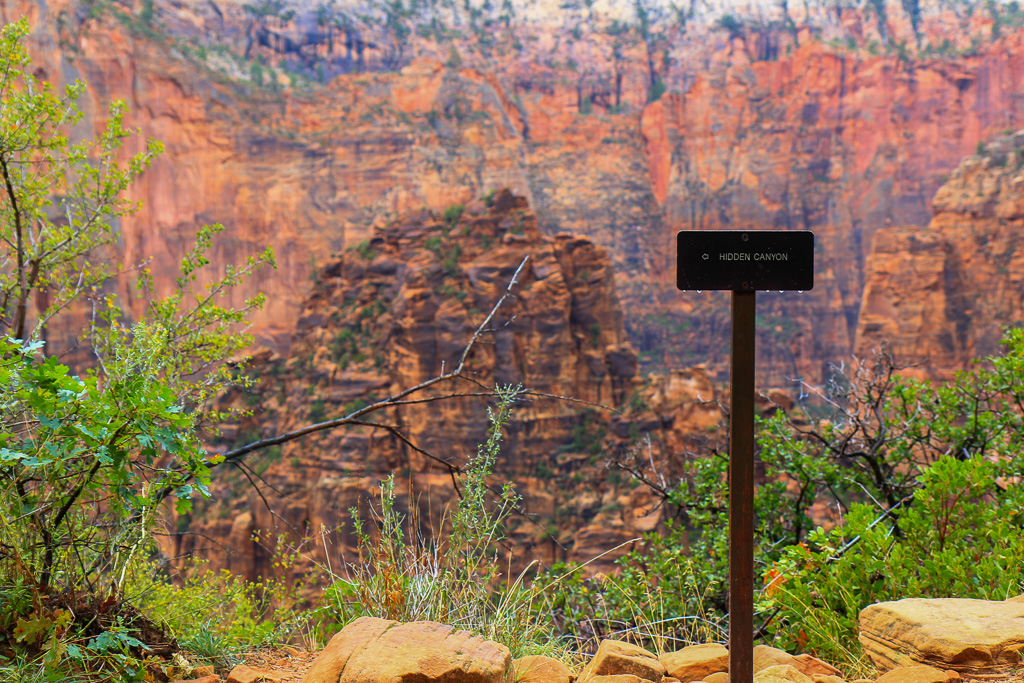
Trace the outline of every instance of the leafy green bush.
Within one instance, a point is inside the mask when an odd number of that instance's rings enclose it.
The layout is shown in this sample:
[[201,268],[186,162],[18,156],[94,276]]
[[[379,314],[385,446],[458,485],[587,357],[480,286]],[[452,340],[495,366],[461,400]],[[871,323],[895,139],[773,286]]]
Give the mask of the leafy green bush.
[[[205,562],[198,560],[188,562],[175,583],[160,564],[151,560],[141,560],[132,568],[130,581],[125,588],[127,598],[153,620],[164,623],[176,638],[180,647],[191,654],[193,663],[209,663],[225,669],[240,663],[244,654],[265,646],[277,644],[307,633],[311,629],[310,614],[300,607],[301,601],[297,585],[290,585],[284,579],[248,581],[225,570],[215,572],[208,569]],[[295,557],[281,557],[278,562],[294,561]]]
[[442,216],[443,221],[447,224],[449,228],[453,227],[457,224],[463,213],[465,208],[465,204],[458,204],[456,205],[452,205],[446,208],[443,213]]
[[772,573],[774,581],[764,608],[778,608],[778,615],[769,627],[782,647],[809,652],[855,672],[863,665],[863,655],[857,643],[858,612],[874,602],[913,597],[952,597],[1002,600],[1020,593],[1024,587],[1024,537],[1020,510],[1024,492],[1019,484],[1003,487],[996,484],[997,464],[981,458],[958,459],[945,455],[919,475],[920,486],[906,512],[875,525],[877,511],[867,504],[853,504],[844,523],[828,533],[819,528],[807,535],[807,545],[790,545]]
[[[0,271],[0,460],[0,600],[10,611],[3,614],[0,647],[12,656],[18,678],[83,681],[85,677],[139,679],[146,654],[141,633],[152,627],[122,598],[129,567],[148,549],[160,502],[173,492],[179,512],[187,512],[193,495],[203,495],[217,456],[208,458],[197,437],[200,428],[227,418],[211,402],[227,385],[247,383],[222,362],[253,342],[240,330],[247,313],[263,305],[261,295],[249,300],[240,311],[219,305],[222,295],[261,266],[274,264],[271,250],[250,258],[243,267],[227,266],[223,275],[196,292],[196,282],[219,226],[199,228],[195,246],[181,258],[181,274],[168,296],[156,298],[149,269],[141,267],[137,290],[145,299],[144,314],[131,323],[112,295],[104,295],[114,271],[93,253],[117,242],[119,220],[137,208],[121,194],[161,150],[152,140],[144,151],[121,162],[121,148],[130,135],[124,127],[125,105],[113,102],[103,130],[95,138],[72,144],[68,133],[82,117],[75,101],[85,87],[77,82],[59,91],[35,80],[23,42],[29,27],[21,20],[0,29],[0,177],[6,190],[0,205],[0,261],[11,267]],[[84,332],[97,365],[78,374],[44,353],[44,327],[76,305],[96,311]],[[33,318],[27,314],[28,306],[43,291],[50,305]]]
[[[873,601],[919,595],[1003,598],[1022,590],[1024,555],[1020,519],[1022,459],[1016,456],[1024,445],[1024,330],[1009,330],[1004,340],[1005,354],[984,359],[946,383],[938,384],[901,377],[893,359],[883,355],[835,374],[818,398],[821,403],[813,410],[776,411],[757,420],[758,448],[765,476],[755,495],[756,531],[755,564],[767,583],[759,598],[758,626],[764,638],[790,648],[810,651],[856,675],[870,670],[855,636],[858,611]],[[579,577],[564,581],[550,599],[558,627],[583,638],[619,630],[643,633],[643,624],[662,623],[661,612],[680,620],[720,624],[727,611],[728,544],[726,427],[724,423],[694,446],[694,453],[677,466],[678,478],[646,470],[650,463],[642,455],[616,463],[645,483],[665,482],[654,488],[678,522],[619,561],[618,575],[598,581]],[[812,505],[836,511],[840,525],[829,533],[816,529],[808,512]],[[686,639],[685,629],[678,629],[667,636]],[[689,590],[691,572],[701,592]]]

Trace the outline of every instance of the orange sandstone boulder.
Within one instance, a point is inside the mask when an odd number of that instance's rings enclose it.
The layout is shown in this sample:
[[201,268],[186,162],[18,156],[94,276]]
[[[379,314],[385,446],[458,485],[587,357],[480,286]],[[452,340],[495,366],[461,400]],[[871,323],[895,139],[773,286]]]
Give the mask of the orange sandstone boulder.
[[728,671],[729,663],[729,657],[727,648],[719,644],[712,643],[689,646],[678,651],[661,655],[660,660],[665,667],[667,674],[684,683],[704,680],[710,674]]
[[888,672],[877,679],[875,683],[947,683],[951,681],[961,681],[960,675],[952,671],[946,671],[924,665],[916,665],[918,666],[901,667]]
[[534,655],[519,658],[513,661],[516,683],[570,683],[573,677],[571,672],[567,666],[558,660],[547,656]]
[[730,683],[729,673],[724,672],[719,672],[708,675],[704,680],[703,683]]
[[768,667],[756,672],[754,676],[754,683],[813,683],[813,679],[804,674],[792,665],[785,664],[783,665],[777,665]]
[[605,680],[604,677],[625,675],[634,676],[644,681],[660,683],[665,675],[665,668],[656,655],[638,646],[621,641],[603,640],[594,657],[581,673],[578,679],[579,683],[628,683],[624,680],[620,681]]
[[227,683],[281,683],[284,677],[281,673],[259,668],[248,667],[244,665],[240,665],[233,668],[229,674],[227,679]]
[[393,621],[361,616],[332,638],[303,679],[302,683],[466,683],[511,683],[514,677],[510,652],[505,646],[442,624],[426,621],[401,624]]
[[816,674],[831,676],[840,676],[840,671],[830,665],[816,658],[806,654],[794,656],[780,649],[764,645],[759,645],[754,648],[753,657],[753,668],[755,673],[773,666],[786,665],[792,666],[806,676],[812,676]]
[[953,670],[968,678],[996,680],[1004,678],[1019,666],[1024,647],[1024,603],[951,598],[937,599],[910,598],[903,600],[873,604],[861,611],[859,619],[859,640],[879,670],[884,673],[899,666],[923,664],[942,670]]

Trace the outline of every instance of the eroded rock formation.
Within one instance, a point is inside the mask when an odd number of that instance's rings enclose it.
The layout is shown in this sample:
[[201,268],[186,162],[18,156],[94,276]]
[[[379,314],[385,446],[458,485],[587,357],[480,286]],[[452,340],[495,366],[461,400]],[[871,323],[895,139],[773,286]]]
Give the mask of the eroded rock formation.
[[[639,438],[633,421],[677,441],[720,420],[714,387],[700,369],[645,383],[638,378],[635,354],[626,338],[607,251],[588,239],[567,234],[543,237],[525,200],[504,189],[455,213],[414,212],[376,228],[367,243],[326,264],[295,328],[288,360],[266,351],[256,355],[252,372],[262,380],[255,393],[229,397],[236,405],[253,407],[254,415],[240,427],[224,426],[225,447],[343,415],[359,406],[417,384],[455,366],[473,334],[527,256],[519,282],[467,359],[467,374],[473,381],[427,393],[476,392],[497,385],[522,385],[532,391],[513,411],[494,483],[513,482],[529,515],[510,519],[518,559],[535,556],[547,561],[592,558],[657,526],[663,515],[650,491],[608,474],[604,463]],[[330,551],[350,557],[356,541],[352,526],[338,527],[353,506],[364,510],[382,478],[397,472],[399,504],[426,528],[440,529],[442,513],[456,500],[446,462],[462,467],[486,438],[488,397],[471,396],[403,406],[383,417],[428,456],[384,429],[355,427],[317,433],[245,461],[268,483],[265,503],[240,475],[218,478],[212,500],[178,526],[196,533],[178,537],[173,555],[192,550],[211,555],[232,570],[252,577],[270,571],[268,549],[274,532],[297,537],[325,533]],[[231,551],[226,559],[210,542],[211,538]],[[598,404],[625,411],[624,415],[593,407]]]
[[998,137],[966,158],[938,191],[933,202],[934,214],[928,227],[892,226],[876,232],[868,264],[867,277],[855,349],[864,355],[884,346],[905,362],[918,363],[931,370],[963,367],[973,358],[997,354],[1004,329],[1024,323],[1024,253],[1021,234],[1024,229],[1024,132]]

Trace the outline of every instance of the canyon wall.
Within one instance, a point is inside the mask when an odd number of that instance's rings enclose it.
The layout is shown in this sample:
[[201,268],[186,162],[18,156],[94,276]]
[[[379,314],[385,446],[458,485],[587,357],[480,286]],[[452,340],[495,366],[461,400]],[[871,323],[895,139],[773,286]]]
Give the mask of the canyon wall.
[[[225,399],[255,411],[245,422],[223,426],[221,449],[333,417],[449,369],[523,257],[531,258],[497,333],[480,342],[468,363],[476,389],[509,383],[587,403],[530,396],[514,412],[495,485],[510,480],[523,495],[525,515],[512,518],[516,560],[586,560],[657,527],[664,513],[650,491],[608,467],[650,441],[647,456],[667,471],[717,437],[727,360],[728,302],[725,293],[679,293],[674,288],[674,233],[681,229],[811,229],[817,236],[815,288],[809,292],[759,294],[759,383],[778,387],[825,378],[830,363],[884,345],[939,377],[996,348],[1001,326],[1021,323],[1020,135],[992,138],[1024,120],[1024,30],[1002,30],[981,12],[965,16],[942,6],[916,21],[892,1],[883,21],[861,8],[835,15],[819,7],[785,23],[683,26],[659,35],[630,27],[515,25],[437,41],[414,33],[403,48],[383,34],[351,41],[302,53],[292,46],[316,33],[298,21],[264,25],[256,43],[242,7],[231,3],[157,3],[152,24],[131,3],[0,2],[2,19],[29,16],[38,74],[56,82],[82,77],[88,84],[82,135],[98,128],[110,98],[125,98],[141,134],[126,151],[141,149],[145,135],[164,141],[167,151],[129,192],[142,208],[123,222],[118,258],[127,270],[148,262],[162,292],[172,286],[180,257],[199,224],[218,222],[227,226],[213,253],[214,271],[274,245],[280,268],[232,292],[234,305],[263,290],[269,303],[256,318],[258,391]],[[398,472],[400,505],[426,528],[439,529],[441,511],[455,500],[448,465],[463,467],[486,432],[485,399],[472,396],[397,409],[382,416],[422,452],[389,430],[367,426],[319,433],[246,459],[250,472],[218,475],[210,500],[177,521],[167,554],[195,552],[250,578],[273,572],[271,529],[294,538],[323,535],[325,547],[352,558],[353,529],[339,526],[352,506],[364,510],[381,477]],[[71,346],[77,325],[71,318],[47,331],[57,349]],[[323,82],[311,81],[295,54],[325,68]],[[113,286],[138,313],[133,284],[125,277]],[[250,488],[253,474],[270,484],[259,495]],[[487,49],[472,46],[480,35],[491,36]],[[924,48],[951,34],[942,50]]]
[[[998,131],[1022,125],[1024,32],[999,28],[980,11],[966,15],[937,4],[914,23],[898,3],[888,3],[884,23],[863,9],[832,15],[819,8],[782,24],[742,22],[739,29],[686,25],[655,39],[635,28],[601,30],[589,18],[576,26],[492,25],[486,53],[472,46],[480,34],[436,42],[414,33],[399,60],[379,35],[362,68],[327,54],[327,83],[310,82],[282,67],[294,54],[278,46],[314,34],[297,21],[271,26],[279,43],[258,44],[246,62],[245,11],[233,3],[156,4],[153,25],[139,26],[137,7],[108,2],[114,10],[89,12],[73,2],[4,2],[3,19],[29,15],[41,74],[57,81],[83,76],[89,84],[87,110],[95,127],[109,98],[124,97],[142,134],[163,140],[167,150],[130,194],[143,208],[123,223],[122,263],[131,268],[150,258],[160,288],[169,288],[183,249],[198,223],[221,222],[228,230],[216,245],[215,262],[237,262],[269,243],[276,247],[280,269],[232,294],[237,305],[260,288],[270,295],[254,329],[260,341],[287,355],[291,330],[316,272],[330,255],[367,240],[374,220],[422,207],[439,212],[505,186],[527,199],[546,235],[570,230],[606,247],[619,274],[627,333],[648,370],[703,362],[719,380],[725,377],[728,307],[724,293],[681,294],[674,289],[673,236],[678,229],[812,229],[818,237],[816,287],[810,293],[766,293],[760,296],[759,368],[761,384],[785,385],[796,377],[820,381],[829,364],[854,352],[874,233],[884,227],[928,224],[931,198],[964,156]],[[652,102],[652,71],[665,93]],[[51,333],[55,341],[71,336],[71,326]],[[117,286],[129,299],[134,294],[127,280]],[[943,32],[954,37],[935,51]]]

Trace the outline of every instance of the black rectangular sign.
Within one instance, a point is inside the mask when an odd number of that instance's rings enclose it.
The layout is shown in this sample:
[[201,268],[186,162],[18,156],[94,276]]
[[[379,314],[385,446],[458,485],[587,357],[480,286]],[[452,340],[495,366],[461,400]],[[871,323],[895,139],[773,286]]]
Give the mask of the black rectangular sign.
[[814,236],[811,231],[680,231],[677,235],[677,287],[681,290],[809,290],[813,288]]

